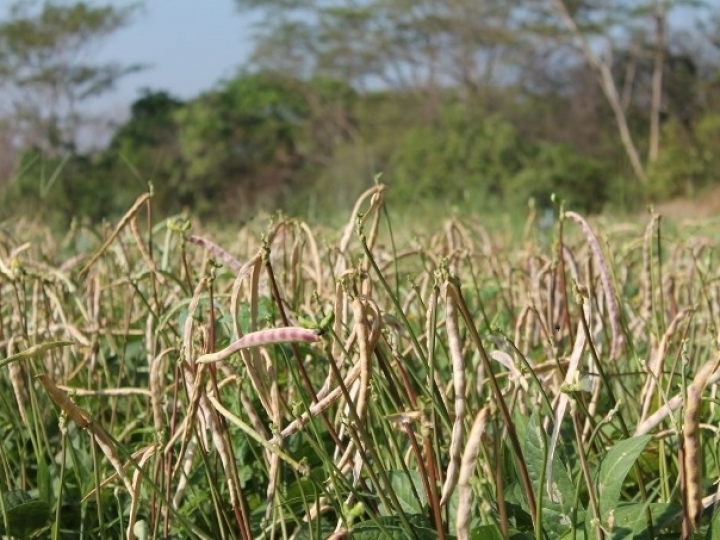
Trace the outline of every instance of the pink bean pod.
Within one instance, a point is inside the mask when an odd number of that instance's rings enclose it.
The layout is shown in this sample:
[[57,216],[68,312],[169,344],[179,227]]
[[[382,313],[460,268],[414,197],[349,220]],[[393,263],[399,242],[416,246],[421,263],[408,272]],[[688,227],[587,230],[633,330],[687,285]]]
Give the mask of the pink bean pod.
[[187,241],[197,245],[200,245],[234,271],[239,272],[242,268],[242,264],[233,256],[223,248],[211,241],[198,235],[188,235]]
[[247,334],[225,348],[219,351],[200,356],[197,361],[199,363],[210,363],[219,361],[228,357],[239,350],[267,345],[276,343],[297,342],[306,342],[311,343],[319,340],[318,334],[313,330],[297,327],[281,327],[261,330]]

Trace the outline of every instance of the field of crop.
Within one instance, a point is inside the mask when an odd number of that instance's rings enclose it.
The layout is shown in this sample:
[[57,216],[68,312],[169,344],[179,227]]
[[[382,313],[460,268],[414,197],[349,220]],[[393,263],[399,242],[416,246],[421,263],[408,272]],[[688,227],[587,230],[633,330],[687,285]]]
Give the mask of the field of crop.
[[143,194],[118,224],[98,230],[75,224],[61,237],[25,222],[0,226],[0,534],[15,538],[392,539],[525,539],[720,538],[720,519],[714,511],[720,466],[717,394],[720,299],[716,223],[670,224],[655,214],[626,225],[587,219],[557,204],[552,221],[529,214],[521,241],[485,230],[481,216],[458,217],[418,238],[400,229],[384,199],[384,187],[376,185],[360,198],[343,229],[323,232],[301,221],[280,217],[216,237],[181,216],[165,220],[152,215],[152,196]]

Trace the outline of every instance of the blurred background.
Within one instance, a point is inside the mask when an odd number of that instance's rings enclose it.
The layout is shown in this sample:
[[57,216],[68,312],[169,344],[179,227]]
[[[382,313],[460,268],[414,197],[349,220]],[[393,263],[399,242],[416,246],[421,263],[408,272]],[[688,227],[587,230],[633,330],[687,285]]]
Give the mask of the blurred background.
[[348,214],[356,197],[381,174],[393,209],[417,216],[453,212],[527,212],[528,200],[540,208],[549,206],[552,193],[559,193],[573,209],[585,212],[632,212],[651,202],[683,208],[692,213],[720,211],[720,7],[716,0],[229,0],[64,1],[1,0],[0,15],[0,218],[37,215],[59,226],[78,216],[92,222],[119,216],[152,184],[160,214],[188,211],[204,220],[236,224],[261,212],[278,210],[322,222]]

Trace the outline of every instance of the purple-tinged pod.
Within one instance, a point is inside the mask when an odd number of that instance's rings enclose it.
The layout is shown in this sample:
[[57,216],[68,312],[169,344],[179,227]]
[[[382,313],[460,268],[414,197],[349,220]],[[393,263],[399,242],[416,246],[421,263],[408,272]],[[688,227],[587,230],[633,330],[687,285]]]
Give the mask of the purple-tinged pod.
[[257,347],[278,343],[299,342],[305,342],[310,343],[318,341],[319,337],[316,331],[298,327],[281,327],[261,330],[247,334],[225,348],[219,351],[200,356],[197,361],[199,363],[214,363],[225,359],[234,353],[242,349]]

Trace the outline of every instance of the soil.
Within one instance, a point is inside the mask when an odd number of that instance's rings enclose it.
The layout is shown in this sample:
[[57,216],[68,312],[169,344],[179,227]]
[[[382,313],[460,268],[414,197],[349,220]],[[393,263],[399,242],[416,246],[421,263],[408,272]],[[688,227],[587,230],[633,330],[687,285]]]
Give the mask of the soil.
[[698,219],[720,217],[720,186],[707,190],[697,197],[693,198],[680,198],[670,201],[664,202],[654,205],[655,209],[661,216],[675,220],[692,219]]

